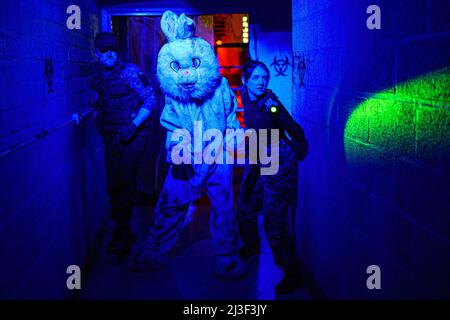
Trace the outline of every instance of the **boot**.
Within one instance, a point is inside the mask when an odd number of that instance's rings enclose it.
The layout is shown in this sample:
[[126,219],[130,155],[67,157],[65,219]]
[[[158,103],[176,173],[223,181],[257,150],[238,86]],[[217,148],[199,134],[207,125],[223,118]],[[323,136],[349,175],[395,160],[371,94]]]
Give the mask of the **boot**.
[[136,237],[132,231],[128,223],[116,223],[113,233],[112,238],[109,243],[106,250],[108,254],[112,254],[120,256],[124,255],[128,253],[131,247],[136,240]]
[[285,272],[284,278],[276,285],[275,289],[275,293],[278,294],[285,294],[290,293],[294,291],[304,283],[303,277],[299,271],[294,269],[294,270],[285,269],[284,274]]

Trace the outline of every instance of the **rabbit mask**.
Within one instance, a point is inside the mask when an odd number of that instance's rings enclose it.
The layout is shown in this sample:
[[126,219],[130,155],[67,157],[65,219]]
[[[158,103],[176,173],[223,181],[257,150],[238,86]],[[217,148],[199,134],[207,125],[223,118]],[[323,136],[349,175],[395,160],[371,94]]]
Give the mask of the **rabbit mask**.
[[177,100],[186,102],[191,101],[203,101],[209,98],[214,93],[215,89],[219,86],[221,78],[219,73],[217,60],[210,44],[201,38],[193,36],[195,32],[195,22],[183,14],[179,16],[170,11],[166,11],[163,15],[161,21],[161,28],[168,41],[161,49],[158,55],[157,72],[161,87],[165,94]]

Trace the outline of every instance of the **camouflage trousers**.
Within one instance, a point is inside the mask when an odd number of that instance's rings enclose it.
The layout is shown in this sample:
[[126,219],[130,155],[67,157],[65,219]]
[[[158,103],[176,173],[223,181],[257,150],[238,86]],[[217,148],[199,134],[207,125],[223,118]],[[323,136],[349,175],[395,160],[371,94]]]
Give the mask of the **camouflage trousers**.
[[298,264],[298,259],[293,239],[291,235],[291,226],[289,212],[289,206],[294,196],[292,190],[296,190],[297,178],[297,161],[291,148],[286,143],[281,143],[279,151],[279,171],[274,175],[260,175],[256,183],[251,190],[246,190],[248,187],[246,180],[249,176],[250,169],[251,165],[246,165],[243,179],[237,203],[238,213],[238,222],[240,235],[245,246],[259,246],[260,239],[258,231],[258,215],[262,213],[264,221],[264,230],[275,261],[276,265],[280,267],[291,268],[296,268]]
[[118,139],[117,133],[111,133],[103,135],[103,139],[105,147],[105,151],[104,156],[106,169],[107,183],[112,220],[119,223],[126,223],[130,221],[134,204],[138,174],[141,164],[146,146],[149,140],[148,130],[145,129],[138,132],[134,138],[128,144],[122,144]]

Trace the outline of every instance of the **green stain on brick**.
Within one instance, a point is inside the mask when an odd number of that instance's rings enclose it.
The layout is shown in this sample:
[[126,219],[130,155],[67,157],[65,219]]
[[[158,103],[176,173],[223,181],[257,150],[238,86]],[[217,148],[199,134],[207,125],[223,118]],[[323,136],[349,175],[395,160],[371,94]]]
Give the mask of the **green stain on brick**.
[[344,133],[345,150],[348,162],[353,165],[378,164],[395,161],[400,155],[438,165],[449,163],[450,145],[450,67],[408,81],[397,86],[394,94],[392,90],[387,90],[376,94],[356,107],[347,121]]

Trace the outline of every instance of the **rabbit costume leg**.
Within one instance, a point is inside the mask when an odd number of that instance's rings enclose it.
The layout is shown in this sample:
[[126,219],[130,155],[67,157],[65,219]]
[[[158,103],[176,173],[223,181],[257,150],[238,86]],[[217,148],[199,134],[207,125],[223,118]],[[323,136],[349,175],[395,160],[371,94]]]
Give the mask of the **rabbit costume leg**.
[[186,177],[185,170],[186,166],[171,166],[167,176],[155,210],[152,217],[152,225],[150,229],[150,233],[146,240],[144,245],[135,261],[133,268],[136,271],[152,271],[161,267],[168,262],[168,252],[175,244],[178,238],[179,233],[183,227],[184,222],[189,206],[190,202],[198,198],[199,194],[195,193]]
[[216,258],[215,265],[215,273],[220,277],[229,279],[238,278],[245,274],[245,270],[241,259],[238,255],[238,232],[236,212],[233,208],[232,175],[232,166],[226,165],[214,165],[211,169],[211,174],[207,182],[207,194],[211,202],[212,209],[210,219],[210,228],[213,241]]

